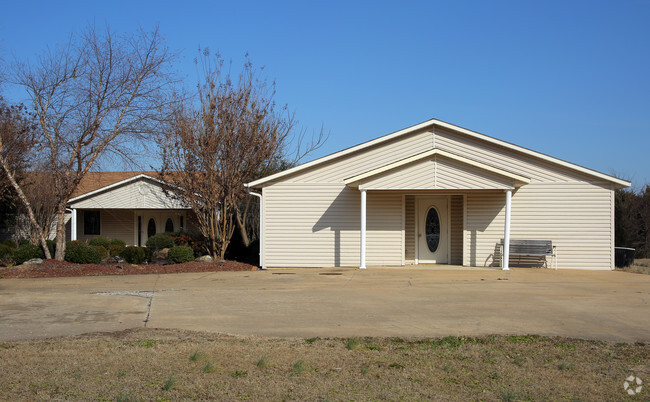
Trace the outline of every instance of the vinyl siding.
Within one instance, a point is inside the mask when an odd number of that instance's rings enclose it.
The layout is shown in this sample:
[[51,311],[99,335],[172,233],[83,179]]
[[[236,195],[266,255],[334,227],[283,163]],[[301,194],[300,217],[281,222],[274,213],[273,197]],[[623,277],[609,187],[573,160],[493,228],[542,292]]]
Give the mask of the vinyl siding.
[[134,214],[131,210],[110,209],[106,210],[100,210],[100,235],[84,235],[84,211],[80,210],[77,214],[77,238],[81,241],[87,241],[96,237],[103,237],[108,239],[115,238],[123,240],[129,245],[133,245],[134,231]]
[[[420,131],[353,153],[296,173],[264,186],[264,257],[266,266],[359,266],[360,195],[358,190],[345,187],[343,183],[345,179],[420,153],[434,147],[530,178],[531,182],[513,192],[511,238],[552,240],[558,248],[560,268],[593,269],[613,269],[613,192],[610,184],[600,183],[592,176],[483,141],[437,127],[431,131]],[[401,265],[402,259],[408,263],[415,258],[414,230],[415,224],[414,195],[452,195],[451,212],[452,229],[450,262],[473,266],[490,266],[493,262],[496,245],[503,236],[505,200],[504,188],[511,188],[513,183],[496,174],[481,171],[458,162],[437,156],[438,164],[432,168],[433,162],[417,163],[397,172],[390,172],[360,185],[375,186],[368,191],[368,236],[367,265]],[[464,229],[460,236],[456,229],[460,226]]]
[[[309,184],[283,183],[264,188],[264,265],[268,267],[288,267],[359,266],[360,209],[360,195],[358,191],[337,184]],[[402,195],[368,192],[367,201],[367,265],[401,265],[404,246],[402,239]]]
[[521,175],[535,181],[549,182],[566,181],[590,181],[587,176],[575,171],[511,150],[505,149],[489,143],[465,136],[453,133],[440,128],[435,128],[435,147],[446,151]]
[[433,148],[433,132],[425,130],[409,134],[396,140],[387,142],[363,151],[334,160],[314,169],[308,169],[287,178],[286,182],[342,183],[344,179],[375,169],[390,163],[395,162]]
[[455,195],[450,197],[450,264],[455,265],[463,265],[463,195]]
[[405,256],[406,264],[413,264],[415,260],[415,197],[412,195],[406,195],[405,198]]
[[[601,185],[585,183],[559,182],[561,183],[538,183],[530,184],[519,189],[512,196],[511,239],[528,239],[551,240],[558,249],[558,268],[581,269],[612,269],[612,237],[611,216],[613,209],[611,202],[611,190]],[[466,242],[468,249],[464,259],[466,264],[477,266],[489,266],[495,263],[494,257],[497,245],[504,233],[505,197],[504,192],[472,192],[467,195],[467,221],[465,225]]]
[[179,201],[173,199],[166,195],[159,184],[148,180],[144,179],[101,192],[75,202],[70,203],[70,207],[84,209],[183,209],[185,206]]
[[486,189],[498,189],[515,188],[511,180],[490,172],[483,171],[475,167],[443,157],[435,156],[431,159],[418,162],[411,165],[382,174],[364,181],[359,185],[359,189],[378,190],[424,190],[428,189],[443,190]]

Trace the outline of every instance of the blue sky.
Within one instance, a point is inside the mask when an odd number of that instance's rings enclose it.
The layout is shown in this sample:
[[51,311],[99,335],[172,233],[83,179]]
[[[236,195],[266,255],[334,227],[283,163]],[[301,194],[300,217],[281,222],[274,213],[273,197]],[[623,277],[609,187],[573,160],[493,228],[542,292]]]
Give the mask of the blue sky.
[[[310,132],[325,127],[330,139],[313,157],[322,156],[429,119],[433,117],[610,174],[633,180],[636,186],[650,181],[650,1],[425,1],[421,2],[363,1],[229,1],[98,1],[20,1],[5,3],[0,19],[0,49],[6,60],[32,58],[46,47],[66,40],[71,32],[80,30],[89,23],[108,24],[119,33],[159,25],[170,47],[181,54],[178,67],[190,86],[197,80],[193,62],[198,46],[207,47],[239,63],[245,53],[277,83],[277,101],[288,104],[304,128]],[[21,95],[11,91],[14,101]]]

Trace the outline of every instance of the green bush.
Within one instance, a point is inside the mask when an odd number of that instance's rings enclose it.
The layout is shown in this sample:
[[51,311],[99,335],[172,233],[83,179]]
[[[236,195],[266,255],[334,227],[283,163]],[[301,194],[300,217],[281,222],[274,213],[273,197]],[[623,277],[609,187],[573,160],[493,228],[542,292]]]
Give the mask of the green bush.
[[11,248],[12,250],[16,248],[17,246],[16,242],[14,240],[8,239],[7,238],[2,244],[7,246]]
[[173,264],[186,262],[194,260],[194,253],[191,247],[185,246],[176,246],[169,249],[168,256],[168,261]]
[[5,244],[0,244],[0,261],[4,261],[10,259],[12,254],[13,250],[12,248]]
[[109,252],[106,247],[100,246],[90,246],[92,247],[99,251],[100,254],[102,258],[102,260],[108,257],[109,257]]
[[40,247],[27,243],[20,246],[13,251],[12,258],[15,264],[19,265],[31,259],[36,258],[42,258],[44,257],[42,249]]
[[126,242],[123,240],[115,238],[114,238],[109,241],[109,246],[119,246],[126,247]]
[[102,255],[100,251],[97,247],[88,245],[88,244],[76,242],[70,242],[69,246],[65,249],[65,260],[69,262],[83,264],[96,264],[100,263],[102,259]]
[[146,256],[144,248],[132,246],[126,246],[122,251],[120,255],[123,259],[129,263],[134,264],[140,264],[144,261]]
[[109,252],[110,256],[120,256],[122,252],[125,248],[125,246],[121,245],[114,244],[110,244],[109,247]]
[[31,244],[29,240],[25,239],[19,239],[17,242],[19,247],[24,245]]
[[175,246],[174,240],[169,233],[162,233],[149,237],[146,243],[146,247],[150,248],[153,252],[161,250],[165,248],[170,248]]
[[140,247],[143,251],[145,254],[145,260],[150,262],[153,261],[153,255],[154,251],[150,248],[146,247]]
[[90,240],[89,243],[90,246],[99,246],[103,247],[107,250],[109,247],[109,240],[103,237],[97,237]]

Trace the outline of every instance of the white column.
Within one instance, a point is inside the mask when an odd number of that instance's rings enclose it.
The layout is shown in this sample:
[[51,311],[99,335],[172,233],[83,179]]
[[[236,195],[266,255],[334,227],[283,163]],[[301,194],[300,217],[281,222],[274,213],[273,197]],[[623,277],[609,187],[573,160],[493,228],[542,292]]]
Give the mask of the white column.
[[366,269],[366,190],[362,188],[361,193],[361,219],[360,242],[360,269]]
[[77,240],[77,209],[72,208],[74,209],[71,209],[71,241],[73,241]]
[[509,270],[509,255],[510,233],[511,211],[511,202],[512,190],[508,189],[506,192],[505,218],[504,233],[504,240],[503,253],[502,260],[503,258],[502,270]]

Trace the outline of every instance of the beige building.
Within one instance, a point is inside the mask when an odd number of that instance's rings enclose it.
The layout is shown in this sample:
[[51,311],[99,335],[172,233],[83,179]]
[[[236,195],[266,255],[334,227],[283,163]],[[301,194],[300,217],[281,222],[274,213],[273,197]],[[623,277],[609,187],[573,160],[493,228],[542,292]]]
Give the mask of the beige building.
[[471,266],[512,266],[514,255],[509,251],[512,240],[551,240],[557,255],[552,257],[558,268],[614,270],[614,190],[630,186],[629,182],[444,122],[434,119],[246,184],[250,192],[261,197],[261,266],[266,267],[333,267],[400,266],[429,263]]
[[178,200],[165,194],[162,182],[154,177],[156,173],[150,172],[91,172],[86,175],[68,204],[67,226],[66,233],[67,240],[77,240],[86,241],[96,237],[117,238],[125,241],[127,245],[145,246],[148,237],[161,232],[194,231],[192,210]]

